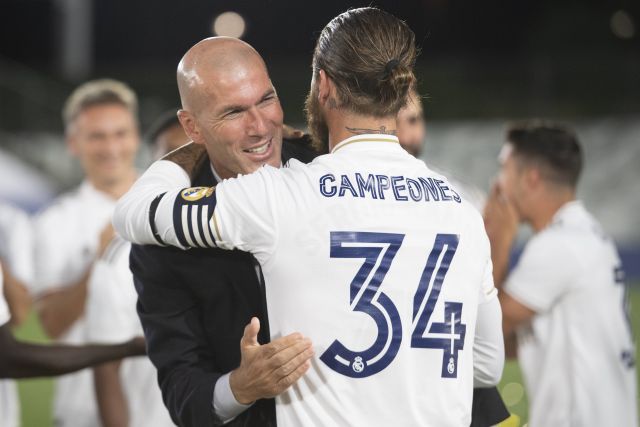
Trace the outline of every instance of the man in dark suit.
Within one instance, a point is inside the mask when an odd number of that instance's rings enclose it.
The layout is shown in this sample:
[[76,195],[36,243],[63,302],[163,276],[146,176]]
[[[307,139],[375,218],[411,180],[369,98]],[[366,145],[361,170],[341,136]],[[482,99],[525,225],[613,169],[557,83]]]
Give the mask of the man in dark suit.
[[[209,426],[213,425],[268,426],[276,425],[273,397],[290,385],[306,371],[312,351],[310,342],[298,333],[270,342],[261,273],[257,262],[250,254],[238,251],[228,252],[215,249],[197,249],[185,252],[174,248],[134,245],[131,254],[131,267],[139,297],[138,312],[145,331],[149,356],[156,367],[164,401],[174,421],[181,426]],[[307,140],[282,142],[282,111],[262,58],[250,47],[241,41],[220,38],[203,40],[187,52],[178,67],[178,83],[183,108],[177,113],[183,128],[193,142],[191,151],[206,148],[206,156],[197,156],[198,164],[193,166],[192,185],[213,186],[221,179],[253,171],[264,164],[278,166],[292,157],[308,162],[316,155]],[[263,326],[259,329],[253,324],[245,327],[252,317],[257,317]],[[184,150],[170,155],[169,160],[190,152]],[[156,230],[156,235],[161,239],[162,230]]]

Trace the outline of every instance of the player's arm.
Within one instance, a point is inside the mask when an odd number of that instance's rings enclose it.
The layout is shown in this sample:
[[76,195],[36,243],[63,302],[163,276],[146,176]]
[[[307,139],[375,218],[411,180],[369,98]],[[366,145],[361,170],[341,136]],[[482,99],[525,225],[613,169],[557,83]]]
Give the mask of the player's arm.
[[[135,183],[124,196],[119,199],[116,205],[113,217],[113,225],[118,234],[132,243],[146,245],[164,245],[169,243],[164,240],[156,224],[156,213],[161,202],[166,200],[166,195],[168,191],[181,189],[189,186],[191,181],[189,174],[181,167],[172,161],[160,160],[153,163]],[[162,234],[166,233],[165,229]]]
[[497,296],[498,292],[493,283],[492,268],[492,263],[488,256],[489,252],[488,241],[484,236],[487,258],[484,270],[482,284],[479,294],[479,300],[475,331],[475,337],[473,347],[474,375],[474,387],[489,387],[497,385],[500,380],[504,364],[504,348],[501,324],[502,318],[501,308]]
[[27,316],[31,307],[32,299],[25,283],[12,274],[6,264],[2,263],[3,267],[2,272],[4,287],[3,294],[8,304],[11,316],[11,326],[17,326],[23,323]]
[[515,332],[518,327],[531,321],[531,320],[536,313],[536,311],[526,306],[510,295],[506,290],[500,293],[499,298],[502,309],[503,320],[502,321],[502,327],[505,337],[511,337]]
[[121,360],[100,364],[93,369],[94,377],[94,385],[99,412],[100,417],[103,427],[120,427],[129,425],[129,414],[128,405],[122,384],[120,378],[120,372]]
[[[47,291],[38,297],[35,305],[43,328],[49,337],[56,339],[66,332],[83,314],[87,297],[88,284],[93,264],[91,264],[80,278],[76,282]],[[96,257],[99,258],[114,236],[114,231],[111,225],[107,224],[102,231],[99,239],[99,243]]]
[[23,378],[61,375],[89,367],[101,363],[126,357],[145,354],[144,341],[140,339],[131,340],[125,343],[113,345],[86,345],[82,346],[60,345],[48,345],[34,344],[18,341],[14,338],[8,325],[6,324],[0,327],[0,378]]

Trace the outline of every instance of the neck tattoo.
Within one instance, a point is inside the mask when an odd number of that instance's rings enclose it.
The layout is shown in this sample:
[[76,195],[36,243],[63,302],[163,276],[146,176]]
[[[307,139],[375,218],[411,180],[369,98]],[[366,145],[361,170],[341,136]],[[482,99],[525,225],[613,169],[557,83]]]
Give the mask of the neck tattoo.
[[379,134],[396,135],[397,133],[396,129],[387,129],[386,126],[380,126],[379,129],[357,128],[345,127],[349,132],[356,135],[369,134]]

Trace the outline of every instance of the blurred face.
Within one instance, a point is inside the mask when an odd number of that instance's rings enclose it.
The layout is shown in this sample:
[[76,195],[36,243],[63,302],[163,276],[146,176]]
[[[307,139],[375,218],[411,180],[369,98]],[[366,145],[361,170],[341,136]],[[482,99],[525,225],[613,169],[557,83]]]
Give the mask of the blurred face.
[[159,134],[154,142],[155,147],[154,152],[154,158],[160,158],[180,147],[188,143],[189,139],[182,127],[179,123],[178,123],[168,128]]
[[420,155],[424,141],[426,132],[421,101],[416,93],[411,91],[407,105],[402,109],[398,113],[396,121],[397,127],[397,136],[402,147],[408,152],[416,157]]
[[240,173],[245,174],[253,172],[266,163],[277,168],[281,163],[281,154],[283,115],[279,100],[264,66],[259,62],[253,66],[241,66],[230,68],[228,72],[218,74],[214,80],[203,91],[200,108],[192,115],[193,123],[189,123],[189,112],[181,111],[181,122],[194,141],[205,145],[212,163],[216,171],[223,179],[233,177]]
[[514,154],[512,145],[507,143],[503,147],[500,153],[499,158],[500,168],[498,176],[498,184],[503,194],[513,205],[520,218],[524,218],[523,214],[526,212],[523,205],[528,194],[525,178],[525,168]]
[[130,178],[135,173],[134,162],[139,143],[139,135],[136,120],[132,113],[125,107],[119,104],[105,104],[90,107],[82,111],[70,125],[67,136],[68,145],[70,150],[80,161],[86,176],[94,185],[100,189],[116,185]]

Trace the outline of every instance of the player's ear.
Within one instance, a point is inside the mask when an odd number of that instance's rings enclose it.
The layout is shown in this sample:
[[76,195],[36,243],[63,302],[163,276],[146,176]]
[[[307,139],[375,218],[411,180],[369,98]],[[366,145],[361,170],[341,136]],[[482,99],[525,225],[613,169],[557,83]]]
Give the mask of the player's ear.
[[324,106],[331,97],[335,95],[335,86],[330,78],[324,70],[320,69],[318,73],[318,98],[320,104]]
[[197,144],[204,144],[204,140],[201,135],[199,129],[195,120],[192,113],[186,110],[180,109],[177,113],[178,119],[185,133],[191,141]]
[[537,167],[527,167],[524,172],[524,178],[526,183],[529,188],[537,188],[542,182],[542,175],[540,169]]

